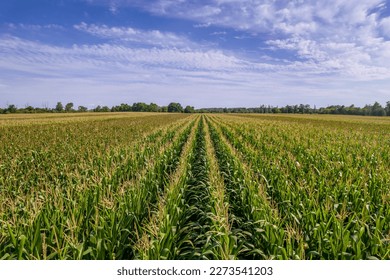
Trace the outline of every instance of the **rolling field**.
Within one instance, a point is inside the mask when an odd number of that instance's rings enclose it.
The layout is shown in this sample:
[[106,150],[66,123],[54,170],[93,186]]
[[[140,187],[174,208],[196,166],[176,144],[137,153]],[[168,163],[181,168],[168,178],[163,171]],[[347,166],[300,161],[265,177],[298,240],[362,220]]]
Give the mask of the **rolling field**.
[[390,259],[390,118],[302,115],[219,115],[144,113],[6,115],[0,117],[0,259]]

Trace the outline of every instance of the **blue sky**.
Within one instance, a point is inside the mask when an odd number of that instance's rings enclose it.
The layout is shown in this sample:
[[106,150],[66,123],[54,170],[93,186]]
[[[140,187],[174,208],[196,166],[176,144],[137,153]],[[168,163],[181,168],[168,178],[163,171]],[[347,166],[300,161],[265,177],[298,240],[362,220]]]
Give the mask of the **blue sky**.
[[0,108],[9,104],[54,107],[57,101],[90,107],[138,102],[153,102],[163,106],[173,102],[199,107],[254,107],[263,104],[277,106],[301,103],[319,107],[335,104],[363,106],[377,101],[383,104],[390,100],[390,1],[368,0],[291,1],[273,0],[174,0],[6,0],[0,1]]

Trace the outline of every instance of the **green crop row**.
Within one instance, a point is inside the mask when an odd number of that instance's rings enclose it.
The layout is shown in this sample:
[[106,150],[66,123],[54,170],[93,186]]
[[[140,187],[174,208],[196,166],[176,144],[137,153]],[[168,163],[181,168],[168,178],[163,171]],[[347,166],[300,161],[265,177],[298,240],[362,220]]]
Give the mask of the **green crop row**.
[[256,181],[254,181],[243,165],[240,160],[232,151],[228,145],[221,137],[221,133],[216,129],[214,124],[209,121],[208,123],[212,140],[215,150],[221,173],[223,175],[226,192],[227,200],[229,204],[229,217],[232,233],[237,240],[237,248],[233,248],[237,258],[242,259],[278,259],[287,258],[283,231],[279,226],[279,220],[271,206],[262,195],[261,191]]

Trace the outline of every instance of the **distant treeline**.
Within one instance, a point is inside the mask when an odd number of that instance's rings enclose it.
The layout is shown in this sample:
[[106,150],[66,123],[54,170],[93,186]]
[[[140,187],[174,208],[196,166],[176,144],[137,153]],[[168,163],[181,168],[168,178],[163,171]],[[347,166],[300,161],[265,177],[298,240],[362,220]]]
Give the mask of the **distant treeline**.
[[26,106],[25,108],[18,108],[14,105],[10,105],[5,109],[0,108],[0,114],[19,113],[59,113],[82,112],[174,112],[195,113],[195,109],[191,106],[187,106],[183,108],[180,103],[176,103],[172,102],[167,106],[160,106],[154,103],[147,104],[142,102],[134,103],[131,105],[123,103],[119,105],[111,107],[99,105],[91,110],[84,106],[79,106],[75,108],[72,102],[63,105],[62,102],[58,102],[55,108]]
[[376,116],[390,116],[390,102],[389,100],[384,108],[380,103],[376,102],[372,105],[366,105],[362,108],[352,105],[348,106],[340,105],[334,105],[325,107],[317,108],[314,105],[314,108],[307,104],[293,105],[289,105],[282,107],[261,105],[260,107],[248,108],[208,108],[195,110],[198,112],[209,113],[258,113],[262,114],[266,113],[270,114],[275,113],[311,114],[330,114],[353,115]]
[[340,105],[334,105],[320,108],[312,107],[308,104],[292,105],[288,105],[283,107],[262,105],[258,107],[248,108],[243,107],[235,108],[210,108],[194,109],[194,107],[189,105],[183,108],[181,104],[173,102],[166,106],[160,106],[154,103],[147,104],[142,102],[134,103],[131,105],[123,103],[119,105],[111,107],[100,105],[93,109],[89,109],[84,106],[79,106],[75,109],[73,103],[71,102],[64,105],[60,102],[58,102],[55,108],[43,108],[28,106],[24,108],[18,108],[14,105],[10,105],[5,109],[0,108],[0,114],[19,113],[53,113],[76,112],[164,112],[187,113],[252,113],[269,114],[276,113],[313,114],[332,114],[353,115],[376,116],[390,116],[390,101],[388,101],[384,108],[380,103],[376,102],[372,105],[365,105],[363,108],[352,105],[348,106]]

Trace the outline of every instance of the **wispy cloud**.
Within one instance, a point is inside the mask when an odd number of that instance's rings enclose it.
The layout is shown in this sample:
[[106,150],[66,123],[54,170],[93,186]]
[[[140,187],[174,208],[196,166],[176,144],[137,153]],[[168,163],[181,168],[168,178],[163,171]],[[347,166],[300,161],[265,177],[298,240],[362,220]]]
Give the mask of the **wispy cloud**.
[[206,28],[212,25],[210,24],[212,23],[200,23],[198,24],[194,24],[193,27],[196,28]]
[[[333,69],[346,75],[357,75],[375,79],[390,78],[388,74],[390,66],[387,62],[389,57],[390,23],[390,17],[384,17],[383,13],[387,8],[385,0],[367,0],[357,1],[341,0],[319,1],[312,0],[296,1],[272,0],[239,0],[181,1],[166,0],[136,1],[113,0],[117,6],[135,5],[154,14],[166,16],[194,20],[194,27],[208,27],[212,25],[247,32],[253,39],[257,36],[261,39],[267,34],[263,42],[275,51],[265,55],[273,56],[278,60],[279,51],[288,50],[292,55],[290,59],[293,64],[295,56],[298,60],[317,64],[327,72]],[[189,44],[187,38],[171,34],[152,34],[156,31],[146,31],[144,36],[131,29],[128,37],[135,41],[146,41],[150,38],[164,46],[181,46]],[[126,37],[124,30],[120,28],[117,32]],[[107,28],[101,27],[101,33],[108,32]],[[88,30],[97,28],[89,26]],[[244,34],[235,38],[243,38]],[[116,33],[111,28],[109,32]]]
[[[200,107],[211,106],[249,106],[262,103],[283,104],[302,102],[309,99],[320,105],[328,101],[327,92],[339,88],[332,100],[337,100],[339,95],[346,96],[355,104],[369,99],[363,96],[364,85],[357,89],[354,85],[358,81],[333,73],[313,62],[295,62],[288,64],[277,64],[265,62],[251,62],[235,56],[226,54],[219,50],[191,50],[172,48],[136,48],[115,44],[85,45],[74,45],[70,47],[53,46],[13,37],[1,37],[0,42],[0,70],[1,76],[0,83],[4,85],[0,90],[4,100],[10,96],[25,95],[32,91],[50,100],[59,94],[76,101],[82,100],[81,96],[89,96],[94,95],[97,103],[112,105],[129,100],[165,103],[174,100]],[[378,101],[385,100],[385,93],[377,91]],[[37,94],[30,98],[35,101]]]
[[[174,68],[191,71],[200,70],[229,72],[245,68],[245,62],[233,56],[229,56],[218,50],[209,50],[205,51],[173,48],[135,48],[117,44],[83,45],[74,45],[69,48],[48,45],[18,38],[8,36],[0,39],[0,52],[6,54],[1,59],[3,69],[6,63],[9,68],[16,68],[22,65],[26,70],[32,73],[37,73],[36,65],[39,65],[38,69],[48,68],[48,75],[56,73],[48,67],[58,68],[58,66],[63,66],[68,65],[72,71],[79,66],[78,63],[83,63],[84,67],[91,66],[108,66],[120,68],[127,68],[138,67],[148,69],[152,67]],[[80,67],[80,73],[86,70]],[[60,68],[62,73],[64,68]]]
[[74,28],[80,31],[88,33],[101,38],[112,39],[119,41],[126,42],[134,42],[142,44],[154,46],[186,48],[198,45],[187,38],[187,37],[178,35],[174,33],[170,32],[163,32],[159,30],[142,30],[130,27],[110,27],[106,25],[87,24],[83,22],[74,26]]
[[[75,98],[80,95],[96,95],[97,103],[113,104],[128,101],[122,99],[129,97],[132,101],[167,102],[176,100],[202,107],[211,106],[247,106],[263,104],[313,103],[326,106],[330,99],[332,103],[363,105],[375,101],[385,102],[389,95],[386,89],[390,87],[390,18],[383,15],[386,8],[385,1],[375,0],[350,1],[344,0],[317,1],[247,0],[217,0],[199,1],[169,0],[134,1],[120,0],[88,0],[89,5],[105,5],[104,11],[123,16],[121,9],[135,6],[152,16],[164,17],[167,21],[171,18],[185,19],[187,27],[160,30],[156,25],[145,25],[141,28],[137,28],[113,20],[104,23],[86,23],[81,19],[63,26],[71,26],[71,30],[65,29],[61,38],[82,34],[83,40],[66,40],[66,44],[58,43],[54,40],[46,40],[50,35],[42,36],[43,41],[11,30],[40,31],[65,28],[59,25],[33,25],[15,23],[5,26],[11,35],[0,35],[0,92],[2,97],[41,92],[47,96],[54,92]],[[220,46],[218,39],[222,34],[226,40]],[[205,43],[200,40],[212,40]]]
[[362,77],[377,79],[390,78],[389,74],[390,66],[387,62],[389,57],[390,17],[383,17],[382,12],[387,9],[385,0],[363,0],[358,2],[343,0],[319,1],[310,0],[300,1],[265,0],[261,1],[245,0],[221,0],[207,1],[207,5],[192,1],[178,1],[156,0],[143,5],[143,8],[152,12],[167,16],[192,19],[197,22],[196,26],[208,26],[212,25],[250,32],[253,36],[265,34],[272,38],[265,41],[275,52],[275,57],[278,57],[278,50],[288,50],[301,60],[316,63],[326,71],[333,69],[346,75],[358,75]]
[[210,35],[217,36],[221,35],[225,35],[228,33],[225,31],[217,31],[219,32],[214,32],[210,33]]
[[36,24],[32,24],[16,23],[18,24],[12,23],[8,23],[3,26],[9,30],[18,30],[35,31],[50,30],[48,29],[55,30],[62,30],[66,29],[62,26],[57,24],[48,24],[40,25]]

